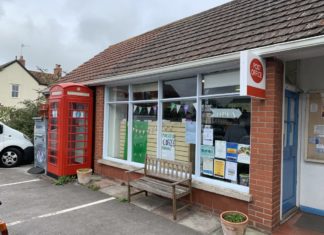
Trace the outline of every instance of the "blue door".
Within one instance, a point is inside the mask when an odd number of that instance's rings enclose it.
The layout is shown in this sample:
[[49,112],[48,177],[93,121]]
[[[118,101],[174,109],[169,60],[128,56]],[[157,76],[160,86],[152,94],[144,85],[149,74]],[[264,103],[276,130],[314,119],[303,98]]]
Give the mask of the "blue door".
[[290,91],[285,90],[285,104],[284,127],[284,137],[283,176],[283,191],[282,204],[283,214],[285,214],[292,209],[296,207],[296,195],[297,173],[297,157],[298,135],[298,104],[299,98],[298,94]]

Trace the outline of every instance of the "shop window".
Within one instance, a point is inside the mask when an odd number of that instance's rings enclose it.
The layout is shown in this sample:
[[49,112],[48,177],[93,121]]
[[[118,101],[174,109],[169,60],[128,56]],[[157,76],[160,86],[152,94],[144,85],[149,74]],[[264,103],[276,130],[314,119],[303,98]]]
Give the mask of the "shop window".
[[116,86],[118,87],[113,87],[109,89],[109,101],[128,101],[129,97],[128,86]]
[[163,84],[163,98],[170,98],[187,97],[196,96],[197,79],[194,77],[195,78],[177,79],[179,80],[164,81]]
[[108,133],[108,156],[110,157],[127,160],[127,158],[128,126],[128,104],[109,104],[109,108]]
[[231,97],[233,98],[224,98],[202,99],[201,130],[201,144],[200,148],[201,166],[201,176],[243,185],[248,186],[250,157],[250,98]]
[[222,94],[239,92],[240,91],[239,80],[240,76],[239,74],[239,70],[236,70],[232,71],[218,73],[215,73],[204,75],[202,82],[202,94],[204,95],[217,94]]
[[158,98],[158,83],[150,83],[148,84],[133,85],[133,100],[154,100]]
[[157,103],[137,103],[133,105],[133,117],[132,140],[132,162],[144,163],[146,155],[148,155],[152,157],[156,157],[157,147]]
[[195,161],[196,131],[196,105],[195,101],[178,101],[176,102],[167,102],[163,103],[163,118],[161,138],[161,158],[169,160],[185,161],[186,162],[191,161],[194,165]]

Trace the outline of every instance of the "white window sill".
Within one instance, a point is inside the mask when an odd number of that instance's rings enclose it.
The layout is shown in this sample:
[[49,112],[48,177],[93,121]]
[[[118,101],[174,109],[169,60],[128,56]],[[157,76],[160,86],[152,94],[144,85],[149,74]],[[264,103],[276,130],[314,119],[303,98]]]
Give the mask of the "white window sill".
[[[229,197],[237,199],[242,201],[251,202],[252,200],[252,195],[248,193],[248,188],[243,186],[237,185],[236,184],[237,188],[227,188],[224,182],[217,182],[216,180],[214,184],[207,182],[206,178],[193,176],[193,180],[192,185],[194,188],[202,190]],[[118,168],[125,170],[133,170],[144,166],[142,164],[130,162],[125,162],[124,160],[108,158],[110,160],[100,159],[97,162],[101,164]],[[138,173],[144,174],[144,173],[143,169]],[[218,184],[223,183],[223,185]]]

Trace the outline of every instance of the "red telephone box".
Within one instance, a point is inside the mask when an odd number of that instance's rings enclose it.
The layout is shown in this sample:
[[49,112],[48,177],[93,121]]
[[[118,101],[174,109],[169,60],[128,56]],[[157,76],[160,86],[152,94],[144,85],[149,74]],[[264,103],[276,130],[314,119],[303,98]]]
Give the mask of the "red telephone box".
[[50,89],[49,104],[48,138],[48,153],[47,170],[49,175],[58,176],[72,175],[76,174],[76,170],[80,168],[91,168],[92,144],[92,123],[93,101],[93,94],[91,89],[83,85],[72,83],[63,83],[54,86]]

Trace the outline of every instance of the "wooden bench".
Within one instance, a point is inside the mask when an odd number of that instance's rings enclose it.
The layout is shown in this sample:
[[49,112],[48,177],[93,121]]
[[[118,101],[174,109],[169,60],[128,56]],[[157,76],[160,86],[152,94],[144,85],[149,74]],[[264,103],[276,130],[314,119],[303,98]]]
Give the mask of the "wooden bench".
[[[145,160],[145,164],[143,168],[138,169],[126,172],[128,176],[128,202],[132,201],[131,200],[131,196],[144,192],[147,197],[148,192],[167,198],[172,199],[173,205],[173,219],[176,220],[176,213],[181,210],[186,208],[192,205],[192,164],[189,162],[181,162],[152,158],[147,156]],[[190,199],[190,203],[185,205],[181,208],[177,209],[176,203],[177,199],[184,197],[184,196],[189,195]],[[144,176],[138,179],[132,180],[130,178],[130,173],[138,171],[144,169]],[[140,190],[140,191],[131,194],[131,186]]]

